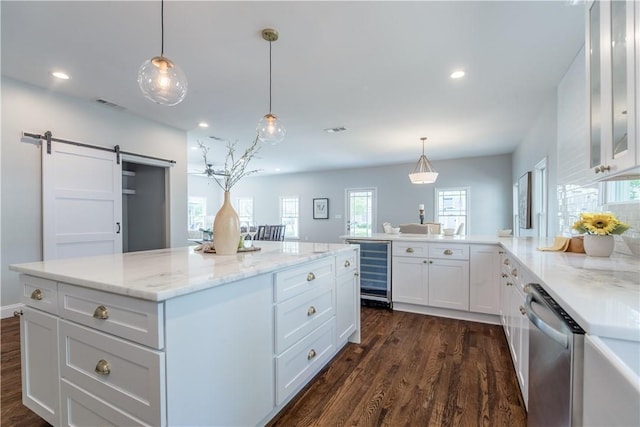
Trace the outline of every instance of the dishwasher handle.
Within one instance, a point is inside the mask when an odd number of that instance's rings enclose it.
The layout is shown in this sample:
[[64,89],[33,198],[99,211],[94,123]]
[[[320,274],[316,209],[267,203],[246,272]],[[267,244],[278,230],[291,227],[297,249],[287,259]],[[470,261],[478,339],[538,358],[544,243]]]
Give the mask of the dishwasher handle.
[[532,286],[527,286],[527,295],[525,301],[525,305],[526,315],[535,326],[544,334],[565,348],[569,348],[569,339],[566,333],[557,330],[544,321],[534,310],[532,304],[534,301],[545,306],[547,305],[540,293]]

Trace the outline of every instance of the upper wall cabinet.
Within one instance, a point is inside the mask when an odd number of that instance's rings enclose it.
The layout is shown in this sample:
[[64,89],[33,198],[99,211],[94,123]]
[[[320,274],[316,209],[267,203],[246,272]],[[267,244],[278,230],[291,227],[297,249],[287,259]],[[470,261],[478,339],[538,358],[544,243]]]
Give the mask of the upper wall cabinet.
[[634,0],[620,1],[601,0],[592,2],[588,5],[586,13],[586,53],[589,118],[590,128],[590,167],[594,172],[594,178],[599,180],[608,179],[627,174],[640,164],[638,137],[638,86],[640,86],[639,69],[640,54],[638,50],[640,43],[640,26],[638,19],[640,6]]

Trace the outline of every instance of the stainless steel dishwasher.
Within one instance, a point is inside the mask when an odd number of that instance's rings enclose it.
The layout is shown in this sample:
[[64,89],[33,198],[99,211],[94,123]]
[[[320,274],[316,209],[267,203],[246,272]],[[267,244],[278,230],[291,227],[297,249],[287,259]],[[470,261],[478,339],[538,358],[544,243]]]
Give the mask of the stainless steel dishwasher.
[[584,354],[584,331],[539,284],[531,283],[525,286],[526,297],[525,306],[526,313],[530,321],[529,342],[528,427],[580,426],[582,421],[583,366]]

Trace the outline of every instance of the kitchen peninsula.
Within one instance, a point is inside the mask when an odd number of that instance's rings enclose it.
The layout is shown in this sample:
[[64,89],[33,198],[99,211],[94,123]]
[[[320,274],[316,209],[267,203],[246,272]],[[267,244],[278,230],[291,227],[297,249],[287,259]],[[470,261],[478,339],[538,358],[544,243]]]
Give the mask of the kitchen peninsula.
[[351,245],[260,241],[261,250],[229,256],[199,253],[188,247],[14,265],[10,268],[21,273],[23,311],[21,326],[23,403],[53,425],[259,425],[271,419],[348,341],[360,342],[358,247]]

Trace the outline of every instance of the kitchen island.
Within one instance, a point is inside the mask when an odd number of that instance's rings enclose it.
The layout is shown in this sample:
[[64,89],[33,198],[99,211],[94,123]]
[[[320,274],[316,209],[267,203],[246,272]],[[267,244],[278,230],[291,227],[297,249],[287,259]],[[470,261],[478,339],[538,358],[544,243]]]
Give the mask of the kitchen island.
[[23,403],[53,425],[262,425],[279,412],[348,341],[360,342],[358,247],[350,245],[259,241],[260,250],[229,256],[199,253],[190,247],[12,265],[11,269],[21,273],[23,311],[21,327]]

